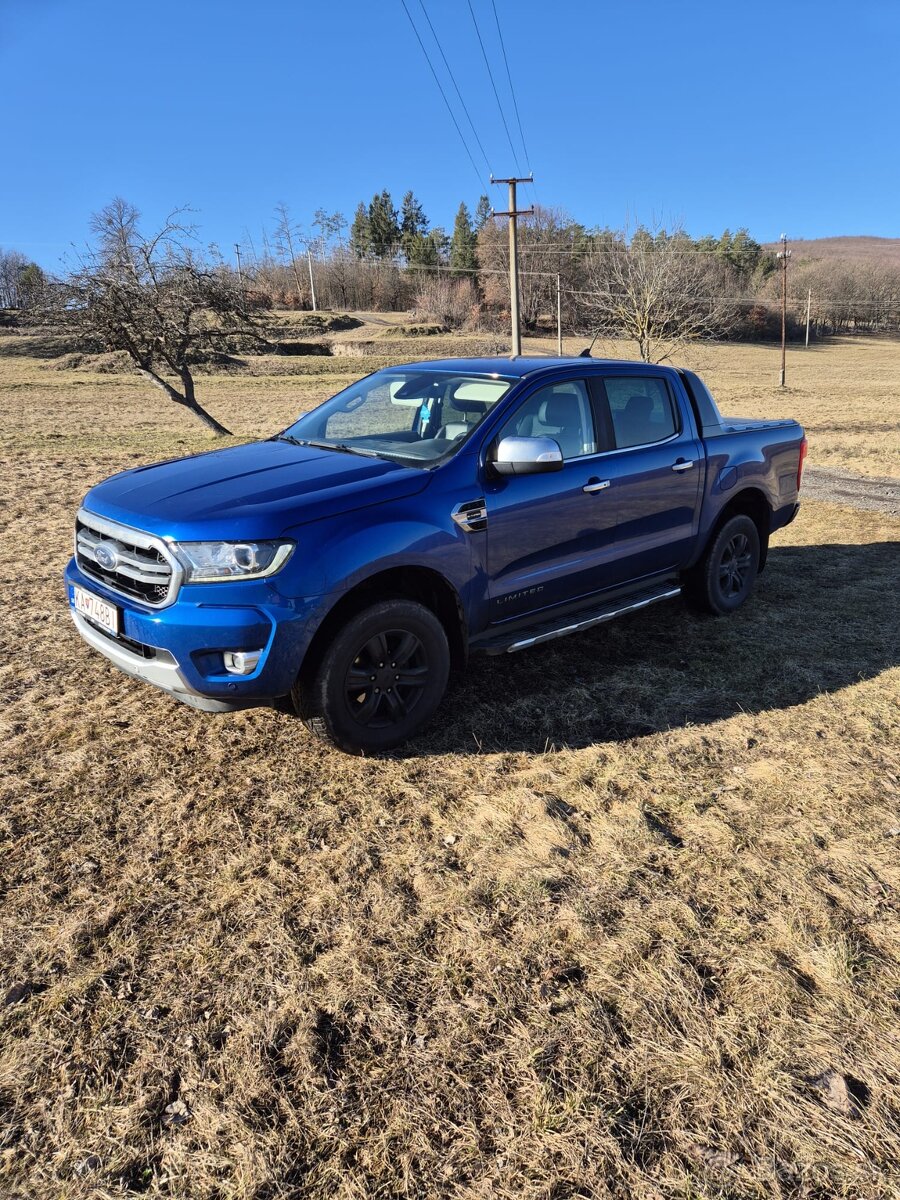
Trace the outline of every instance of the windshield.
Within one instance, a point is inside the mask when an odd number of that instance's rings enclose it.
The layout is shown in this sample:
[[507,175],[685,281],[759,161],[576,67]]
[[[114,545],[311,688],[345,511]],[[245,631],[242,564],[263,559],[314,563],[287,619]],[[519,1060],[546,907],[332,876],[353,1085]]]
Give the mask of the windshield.
[[516,381],[493,374],[478,375],[412,367],[379,371],[343,391],[299,419],[282,434],[283,438],[334,450],[376,456],[424,467],[456,451]]

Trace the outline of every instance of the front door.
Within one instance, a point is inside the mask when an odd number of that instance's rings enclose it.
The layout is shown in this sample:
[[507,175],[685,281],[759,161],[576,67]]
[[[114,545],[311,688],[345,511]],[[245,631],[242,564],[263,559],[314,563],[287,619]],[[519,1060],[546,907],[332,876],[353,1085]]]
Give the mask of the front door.
[[524,399],[497,436],[498,440],[507,436],[547,436],[559,443],[564,459],[562,469],[550,473],[492,478],[484,482],[487,513],[487,555],[492,623],[507,621],[589,594],[605,586],[603,566],[614,554],[616,523],[614,509],[596,455],[598,448],[594,417],[587,386],[583,380],[568,380],[542,387]]

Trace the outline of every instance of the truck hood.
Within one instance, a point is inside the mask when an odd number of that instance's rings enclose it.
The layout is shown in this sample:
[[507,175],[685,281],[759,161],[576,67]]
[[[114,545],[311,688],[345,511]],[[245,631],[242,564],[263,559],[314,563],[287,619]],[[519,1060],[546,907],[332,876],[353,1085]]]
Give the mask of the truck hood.
[[88,493],[83,504],[90,512],[175,540],[259,539],[282,536],[293,527],[371,505],[381,504],[423,491],[430,479],[430,472],[378,459],[270,440],[228,448],[130,470],[110,477]]

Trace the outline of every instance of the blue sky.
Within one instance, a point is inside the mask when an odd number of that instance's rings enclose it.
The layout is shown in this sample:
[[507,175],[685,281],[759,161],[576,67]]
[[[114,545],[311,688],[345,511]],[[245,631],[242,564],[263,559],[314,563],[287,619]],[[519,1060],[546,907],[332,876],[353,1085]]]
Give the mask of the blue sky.
[[[0,0],[0,70],[5,96],[3,185],[0,189],[0,246],[19,248],[52,269],[73,242],[84,241],[91,214],[118,193],[139,206],[150,224],[178,205],[191,205],[206,241],[257,243],[276,203],[284,199],[302,222],[319,206],[352,215],[357,202],[386,186],[398,200],[411,186],[434,224],[450,226],[458,203],[488,191],[498,209],[506,206],[503,190],[480,183],[448,115],[399,0],[349,0],[328,4],[293,0]],[[560,205],[583,223],[618,226],[637,220],[681,221],[693,235],[746,225],[758,239],[846,234],[900,235],[898,128],[900,5],[893,0],[832,0],[629,2],[606,0],[496,0],[540,204]],[[465,0],[424,0],[496,175],[516,170]],[[514,139],[518,135],[489,0],[472,0]],[[420,0],[406,0],[458,110],[456,97],[424,22]],[[462,113],[459,119],[483,176],[488,173]]]

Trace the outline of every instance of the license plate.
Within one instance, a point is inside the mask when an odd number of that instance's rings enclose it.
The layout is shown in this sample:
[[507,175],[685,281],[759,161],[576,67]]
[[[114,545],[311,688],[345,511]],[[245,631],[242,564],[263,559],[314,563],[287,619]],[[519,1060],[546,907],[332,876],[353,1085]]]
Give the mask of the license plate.
[[77,586],[74,586],[74,607],[77,612],[115,636],[119,634],[120,612],[117,606],[108,602],[96,595]]

